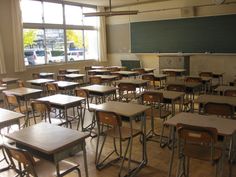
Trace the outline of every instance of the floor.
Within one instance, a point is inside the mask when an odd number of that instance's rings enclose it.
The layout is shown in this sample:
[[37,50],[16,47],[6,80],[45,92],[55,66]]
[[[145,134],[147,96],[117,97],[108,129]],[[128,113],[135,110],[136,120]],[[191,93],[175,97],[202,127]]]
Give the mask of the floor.
[[[152,177],[156,176],[161,177],[167,177],[169,160],[171,152],[171,150],[167,148],[162,149],[157,142],[148,141],[147,144],[148,162],[147,166],[140,171],[136,176],[139,177]],[[95,157],[95,152],[96,142],[97,138],[89,138],[86,140],[87,144],[87,154],[89,174],[90,177],[117,177],[118,175],[119,168],[118,164],[108,167],[100,171],[96,169],[94,161]],[[190,177],[213,177],[215,168],[209,163],[196,160],[190,160]],[[139,138],[136,138],[134,142],[132,158],[139,160],[141,157],[141,147],[140,143]],[[85,176],[84,173],[83,158],[82,153],[78,153],[73,157],[68,160],[70,160],[79,163],[82,175]],[[10,170],[0,173],[0,177],[11,177],[15,175],[14,170]],[[112,150],[113,146],[111,139],[108,139],[108,141],[105,145],[105,152]],[[224,166],[224,170],[223,177],[228,177],[229,169],[227,161],[225,161]],[[173,172],[171,177],[175,176],[177,161],[177,156],[175,155]],[[156,123],[156,129],[160,130],[161,121],[157,120]],[[236,167],[234,164],[233,169],[232,177],[236,177]],[[66,176],[69,177],[76,177],[78,174],[72,173]],[[88,112],[86,119],[90,120],[91,115]],[[134,122],[135,126],[140,126],[140,122]],[[73,128],[77,127],[75,122],[75,124],[73,124]],[[146,125],[150,125],[150,121],[148,121]],[[1,167],[5,164],[1,163]]]

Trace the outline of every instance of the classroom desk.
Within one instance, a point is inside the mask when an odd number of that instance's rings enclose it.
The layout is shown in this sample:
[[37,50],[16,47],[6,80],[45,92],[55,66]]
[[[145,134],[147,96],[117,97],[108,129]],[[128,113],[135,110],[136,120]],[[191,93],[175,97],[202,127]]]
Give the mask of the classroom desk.
[[148,80],[136,79],[121,79],[123,80],[119,80],[115,81],[116,85],[120,84],[121,83],[128,83],[132,84],[136,86],[136,88],[140,88],[141,90],[142,87],[146,87],[149,81]]
[[219,93],[221,94],[219,95],[224,95],[224,92],[227,90],[236,90],[236,86],[226,86],[220,85],[222,86],[218,86],[214,91],[218,92]]
[[175,105],[179,100],[179,110],[181,113],[182,109],[183,101],[185,93],[183,92],[170,91],[166,90],[149,90],[144,92],[153,92],[162,93],[163,95],[163,102],[166,103],[171,103],[172,111],[172,116],[176,115],[175,114]]
[[31,85],[40,86],[43,88],[45,84],[50,82],[54,82],[56,80],[50,79],[43,78],[39,79],[27,80],[26,82],[30,83]]
[[234,97],[228,96],[212,95],[199,95],[197,99],[196,98],[195,103],[204,104],[208,103],[209,102],[220,103],[224,103],[229,104],[236,107],[236,98]]
[[[169,166],[168,177],[171,177],[172,172],[172,168],[175,148],[174,149],[175,139],[175,128],[178,123],[180,123],[194,126],[211,127],[216,128],[218,132],[219,135],[229,138],[232,138],[232,136],[236,130],[236,120],[230,119],[225,119],[218,117],[215,115],[202,115],[195,113],[188,113],[182,112],[178,114],[164,122],[165,125],[167,125],[171,126],[172,138],[172,150],[170,158]],[[226,139],[225,137],[224,146],[223,150],[224,149],[226,148]]]
[[100,85],[98,85],[94,84],[96,85],[84,86],[86,87],[81,87],[81,89],[84,89],[88,91],[89,93],[89,95],[93,95],[97,97],[102,97],[102,101],[104,104],[105,100],[105,97],[110,95],[114,95],[115,98],[113,99],[116,99],[116,92],[117,88],[115,87]]
[[167,69],[162,69],[162,72],[163,74],[167,74],[169,72],[175,72],[176,74],[176,76],[182,76],[186,71],[186,69],[173,69],[165,68]]
[[117,72],[113,72],[111,73],[119,74],[123,77],[130,77],[134,76],[134,77],[138,75],[139,73],[135,71],[115,71]]
[[[22,118],[26,115],[12,111],[8,111],[10,110],[0,108],[0,134],[2,136],[1,132],[2,132],[1,130],[4,128],[8,127],[15,124],[18,125],[18,126],[20,130],[20,118]],[[2,172],[9,169],[10,166],[6,166],[8,167],[0,168],[0,172]],[[1,160],[6,160],[5,157]],[[1,136],[1,141],[2,141],[3,141],[2,137]],[[3,142],[0,142],[2,143],[3,143]],[[2,146],[1,147],[2,149]]]
[[166,74],[155,74],[151,73],[153,74],[150,73],[148,74],[143,74],[146,75],[150,75],[154,76],[154,80],[157,81],[161,82],[160,83],[160,88],[162,88],[162,87],[166,82],[168,75]]
[[76,82],[62,81],[57,81],[52,83],[56,83],[58,86],[59,90],[65,91],[65,93],[66,93],[76,88],[76,87],[80,84]]
[[213,73],[212,77],[215,78],[217,78],[218,79],[220,84],[223,85],[223,76],[225,72],[221,72],[217,73]]
[[[50,103],[51,107],[58,108],[56,109],[64,110],[64,116],[67,122],[67,128],[68,126],[69,121],[68,116],[69,117],[67,113],[68,109],[71,108],[79,106],[85,101],[85,98],[80,97],[76,96],[73,96],[61,94],[57,94],[49,96],[48,96],[37,99],[37,100],[44,101],[48,101]],[[72,118],[74,119],[69,120],[71,121],[75,119],[75,117]]]
[[[84,164],[86,177],[88,177],[88,170],[86,153],[86,149],[85,145],[86,145],[85,139],[89,136],[87,133],[78,132],[78,131],[55,125],[47,123],[40,123],[33,125],[16,132],[5,135],[7,137],[15,141],[16,141],[16,146],[20,148],[24,148],[37,157],[48,160],[54,163],[59,172],[59,162],[64,159],[80,151],[83,151]],[[59,174],[56,175],[59,176]]]
[[3,78],[1,79],[4,84],[10,84],[15,83],[20,79],[18,78]]
[[40,73],[39,74],[40,78],[46,78],[53,79],[54,73],[42,72]]
[[[130,127],[132,130],[132,122],[137,116],[142,115],[142,121],[143,127],[142,125],[142,130],[144,134],[144,138],[142,141],[143,145],[142,156],[143,158],[139,165],[135,168],[130,170],[130,173],[132,170],[132,174],[129,174],[129,176],[133,176],[142,168],[147,164],[146,139],[146,122],[145,111],[151,108],[148,106],[141,105],[137,104],[128,103],[112,101],[110,101],[99,105],[97,105],[96,110],[109,111],[115,112],[117,115],[128,117],[130,120]],[[131,138],[131,145],[132,147],[133,138]],[[97,151],[96,153],[96,158],[97,156]]]
[[110,85],[112,81],[116,80],[118,77],[117,75],[93,75],[92,78],[93,76],[97,77],[101,77],[103,83],[108,83]]
[[84,80],[85,74],[78,74],[73,73],[69,74],[66,74],[65,76],[67,80],[77,82],[78,81],[82,81],[80,82],[84,83]]
[[104,66],[92,66],[91,65],[92,69],[101,69],[106,67]]
[[145,73],[153,73],[155,69],[156,68],[144,68]]
[[81,69],[66,69],[66,72],[69,74],[73,74],[71,73],[75,74],[79,74],[80,70]]
[[103,68],[105,69],[96,69],[88,70],[88,75],[102,75],[109,74],[111,71],[107,69]]

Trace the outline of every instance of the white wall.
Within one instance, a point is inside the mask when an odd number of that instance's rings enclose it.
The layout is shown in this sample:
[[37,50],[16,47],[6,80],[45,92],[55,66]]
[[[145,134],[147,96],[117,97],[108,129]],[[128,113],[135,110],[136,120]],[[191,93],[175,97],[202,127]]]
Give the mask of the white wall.
[[[144,21],[148,21],[168,19],[173,19],[187,17],[193,14],[183,13],[183,8],[190,8],[194,7],[194,16],[213,16],[227,14],[236,14],[236,0],[226,0],[224,4],[220,5],[215,5],[212,0],[170,0],[172,1],[157,2],[131,6],[129,7],[125,7],[114,9],[117,10],[139,10],[140,13],[138,15],[130,16],[116,16],[107,18],[107,26],[123,24],[128,24],[132,22]],[[222,56],[208,55],[200,55],[196,56],[190,56],[190,74],[196,74],[203,70],[207,70],[215,72],[221,71],[225,71],[225,82],[231,81],[236,73],[236,55],[234,56],[220,55]],[[159,57],[152,54],[131,54],[129,49],[129,51],[125,53],[120,52],[116,53],[109,53],[108,57],[110,64],[120,64],[120,59],[124,59],[137,58],[142,59],[143,66],[153,66],[158,68],[158,62],[159,61],[155,62]],[[109,41],[109,43],[115,42],[117,41]],[[130,39],[127,39],[129,43],[130,45]]]

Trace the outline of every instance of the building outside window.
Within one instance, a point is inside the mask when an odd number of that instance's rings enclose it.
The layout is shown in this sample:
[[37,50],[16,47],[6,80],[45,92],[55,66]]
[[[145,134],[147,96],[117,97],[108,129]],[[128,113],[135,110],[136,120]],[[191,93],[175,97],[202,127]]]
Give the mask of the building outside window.
[[93,59],[98,59],[98,33],[97,29],[98,19],[97,17],[85,17],[81,14],[85,12],[92,12],[96,11],[96,7],[89,7],[81,5],[75,3],[57,2],[42,0],[21,0],[21,7],[23,24],[24,44],[25,64],[30,66],[66,62],[70,62]]

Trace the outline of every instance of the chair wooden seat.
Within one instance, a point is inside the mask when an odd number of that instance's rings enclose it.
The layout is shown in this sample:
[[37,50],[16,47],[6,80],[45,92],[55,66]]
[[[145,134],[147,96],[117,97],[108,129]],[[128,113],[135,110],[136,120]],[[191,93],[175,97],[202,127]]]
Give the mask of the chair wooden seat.
[[32,108],[30,106],[26,107],[25,105],[21,105],[20,107],[16,107],[14,110],[14,111],[19,113],[26,114],[30,112],[32,112]]
[[212,151],[210,147],[208,148],[198,145],[193,144],[189,144],[185,147],[184,148],[184,154],[187,156],[191,156],[191,158],[207,161],[212,161],[210,160],[217,161],[221,158],[222,152],[220,149],[215,148],[214,153],[212,158],[211,155],[211,151]]
[[[140,135],[141,131],[136,129],[133,129],[132,131],[132,135],[131,134],[131,129],[126,127],[120,127],[121,136],[121,140],[124,141],[132,137],[133,136],[134,137],[138,135]],[[114,129],[110,129],[105,132],[111,137],[116,138],[120,138],[119,129],[117,128],[112,128]]]

